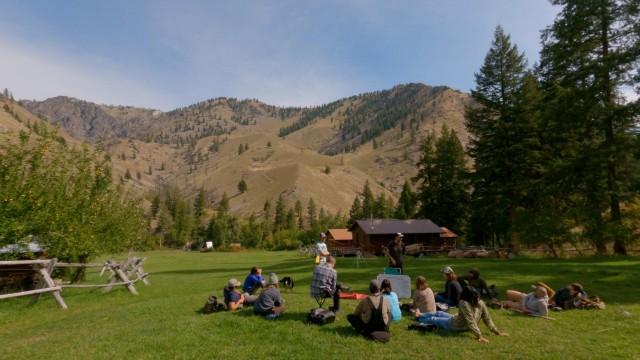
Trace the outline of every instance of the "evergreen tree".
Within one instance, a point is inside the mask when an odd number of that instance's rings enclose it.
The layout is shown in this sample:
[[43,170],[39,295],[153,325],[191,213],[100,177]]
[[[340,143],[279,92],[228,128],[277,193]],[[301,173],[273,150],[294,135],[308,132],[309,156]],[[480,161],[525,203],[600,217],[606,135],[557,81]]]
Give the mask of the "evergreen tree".
[[290,208],[287,212],[286,217],[286,224],[285,228],[288,230],[295,230],[297,226],[296,217],[295,212],[294,214],[294,209]]
[[374,209],[375,199],[370,187],[368,179],[364,185],[362,193],[363,198],[362,203],[362,211],[361,215],[365,218],[368,218],[374,215]]
[[273,230],[276,231],[284,229],[286,225],[286,209],[284,199],[281,193],[277,200],[275,210],[275,214],[274,225]]
[[315,229],[317,226],[317,208],[314,199],[310,197],[307,206],[307,210],[308,222],[311,229]]
[[301,203],[299,199],[295,202],[294,208],[297,219],[299,229],[303,229],[304,227],[304,219],[303,208]]
[[324,208],[320,208],[318,219],[319,226],[320,225],[323,229],[329,222],[327,213]]
[[198,193],[194,202],[194,215],[198,218],[203,215],[204,210],[206,206],[206,195],[203,187],[201,187],[198,192]]
[[518,165],[513,148],[519,146],[519,135],[513,131],[513,124],[517,122],[516,110],[518,93],[522,87],[524,76],[526,72],[526,61],[523,54],[519,52],[517,46],[511,43],[510,38],[499,25],[495,31],[493,43],[486,56],[479,72],[475,74],[476,88],[471,92],[476,104],[469,107],[466,112],[466,125],[471,137],[468,154],[473,158],[475,170],[472,177],[473,183],[473,211],[480,214],[486,231],[504,244],[512,244],[517,250],[517,241],[512,232],[517,208],[520,201],[517,195],[518,179],[513,176]]
[[362,212],[362,207],[359,196],[357,194],[354,199],[353,203],[349,212],[349,221],[348,219],[349,224],[353,224],[354,223],[358,220],[363,219]]
[[247,191],[247,185],[244,179],[241,179],[238,184],[238,189],[240,193],[243,193]]
[[156,218],[160,209],[160,196],[157,194],[153,197],[150,208],[152,217],[154,219]]
[[271,227],[271,202],[268,200],[266,200],[263,206],[263,220],[267,228],[270,229]]
[[636,193],[630,191],[630,185],[636,173],[630,146],[633,136],[631,130],[640,112],[639,102],[626,103],[617,95],[622,85],[637,87],[639,79],[638,66],[640,50],[640,33],[637,28],[640,21],[640,6],[637,1],[619,0],[585,1],[571,0],[554,0],[552,4],[563,6],[554,23],[543,32],[543,45],[539,69],[545,94],[545,120],[550,127],[550,131],[564,131],[552,140],[554,154],[551,173],[562,175],[565,189],[572,195],[582,200],[577,202],[576,213],[586,231],[585,235],[594,243],[600,253],[606,252],[606,242],[613,240],[615,253],[626,254],[625,242],[630,236],[630,230],[624,226],[621,203],[636,198]]
[[229,199],[225,191],[220,201],[218,206],[218,210],[220,213],[225,214],[229,212],[230,208]]
[[392,216],[393,208],[393,204],[387,198],[383,192],[381,192],[376,199],[374,203],[373,216],[376,218],[389,218]]
[[399,219],[409,219],[413,217],[415,213],[416,203],[415,195],[412,190],[408,181],[405,181],[396,207],[394,216]]
[[469,200],[469,190],[464,149],[454,130],[450,130],[444,125],[441,134],[434,146],[432,142],[433,136],[429,137],[423,146],[424,153],[418,166],[419,172],[415,180],[419,182],[421,204],[420,215],[430,219],[441,226],[445,226],[457,232],[461,232],[466,222]]

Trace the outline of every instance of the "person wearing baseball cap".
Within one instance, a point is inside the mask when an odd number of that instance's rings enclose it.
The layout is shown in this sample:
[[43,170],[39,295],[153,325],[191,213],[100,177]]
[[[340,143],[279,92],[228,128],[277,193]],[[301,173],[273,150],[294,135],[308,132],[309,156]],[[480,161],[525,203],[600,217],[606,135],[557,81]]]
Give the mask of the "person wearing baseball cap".
[[435,293],[435,298],[436,302],[440,303],[444,303],[451,307],[452,306],[458,306],[463,289],[453,269],[449,266],[444,266],[441,270],[442,275],[446,282],[445,284],[444,293]]
[[316,264],[322,264],[326,263],[326,261],[327,257],[331,255],[330,254],[327,247],[326,240],[326,235],[323,231],[319,236],[320,236],[319,240],[316,245]]
[[399,268],[401,275],[404,271],[403,266],[403,256],[405,252],[405,245],[402,240],[404,236],[403,234],[398,232],[393,240],[388,243],[386,247],[383,247],[383,251],[389,260],[389,267]]
[[240,291],[241,283],[237,279],[233,278],[228,281],[227,285],[223,289],[224,302],[229,311],[234,311],[238,309],[243,307],[244,301],[244,296]]
[[254,304],[254,314],[261,315],[270,320],[275,319],[281,315],[285,310],[284,305],[284,301],[281,296],[279,290],[279,281],[278,276],[274,273],[270,273],[265,287]]

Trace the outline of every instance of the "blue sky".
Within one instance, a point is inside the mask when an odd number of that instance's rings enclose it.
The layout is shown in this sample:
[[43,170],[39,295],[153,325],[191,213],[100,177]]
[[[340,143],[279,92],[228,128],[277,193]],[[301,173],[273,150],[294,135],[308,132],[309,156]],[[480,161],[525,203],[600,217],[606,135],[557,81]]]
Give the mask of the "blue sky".
[[473,73],[477,71],[490,44],[495,26],[501,24],[533,64],[540,47],[539,31],[553,22],[557,9],[544,0],[350,1],[156,1],[124,0],[96,1],[0,0],[0,88],[8,87],[18,98],[41,99],[58,95],[67,95],[101,103],[143,106],[167,110],[209,98],[221,96],[256,98],[274,105],[315,105],[358,93],[388,88],[400,83],[421,82],[431,85],[446,85],[466,92],[473,87]]

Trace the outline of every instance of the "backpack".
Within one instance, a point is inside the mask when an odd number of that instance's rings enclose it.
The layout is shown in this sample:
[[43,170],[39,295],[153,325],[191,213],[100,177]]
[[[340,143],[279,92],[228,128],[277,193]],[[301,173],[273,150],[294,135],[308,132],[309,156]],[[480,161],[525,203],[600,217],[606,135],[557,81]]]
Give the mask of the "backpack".
[[375,332],[388,332],[388,326],[384,322],[383,313],[383,305],[384,297],[380,294],[380,300],[379,307],[376,309],[370,297],[367,298],[371,305],[371,318],[368,324],[369,331],[370,333]]
[[498,291],[495,284],[493,284],[489,286],[487,296],[490,299],[494,299],[498,297]]
[[606,306],[604,302],[597,296],[592,296],[588,298],[581,298],[579,299],[580,303],[577,307],[579,309],[603,310],[604,310]]
[[384,343],[388,342],[390,339],[389,327],[384,323],[383,312],[383,306],[384,296],[380,295],[380,301],[378,309],[374,308],[371,298],[367,298],[370,303],[372,307],[371,318],[368,324],[369,332],[368,336],[373,340]]
[[201,308],[201,313],[206,314],[216,312],[224,311],[228,308],[226,306],[223,302],[219,302],[216,296],[212,295],[210,296],[209,296],[202,309]]
[[315,324],[322,325],[334,322],[336,316],[333,311],[327,310],[320,308],[311,309],[307,317],[309,322]]

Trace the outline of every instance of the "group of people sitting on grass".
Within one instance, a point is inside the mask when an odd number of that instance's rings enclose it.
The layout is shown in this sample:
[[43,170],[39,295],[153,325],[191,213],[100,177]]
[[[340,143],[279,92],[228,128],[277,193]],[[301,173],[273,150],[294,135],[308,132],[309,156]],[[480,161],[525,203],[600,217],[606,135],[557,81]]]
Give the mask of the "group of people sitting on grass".
[[244,285],[234,278],[230,279],[227,284],[223,289],[224,304],[229,311],[234,311],[248,306],[252,306],[255,314],[264,316],[269,319],[275,319],[285,311],[284,302],[279,290],[279,279],[275,273],[271,273],[266,281],[263,277],[261,268],[253,267],[245,280]]
[[[578,308],[588,300],[587,295],[580,284],[574,283],[555,291],[542,282],[536,283],[532,292],[527,294],[512,290],[507,290],[507,296],[509,300],[500,302],[496,300],[497,294],[495,286],[487,286],[478,269],[471,269],[467,275],[458,277],[452,268],[447,266],[440,270],[445,281],[444,291],[436,293],[432,290],[424,277],[420,276],[416,278],[416,287],[411,304],[404,306],[400,304],[397,294],[392,290],[391,283],[386,279],[380,283],[376,280],[370,281],[368,297],[361,300],[352,314],[347,315],[347,320],[357,332],[379,341],[386,341],[390,338],[389,327],[391,323],[399,321],[402,317],[402,308],[406,309],[417,322],[410,329],[434,330],[439,329],[455,332],[471,331],[479,342],[489,342],[480,330],[479,321],[483,321],[491,332],[500,336],[509,336],[497,328],[493,322],[484,299],[488,300],[492,307],[511,309],[534,316],[546,316],[549,308],[560,309]],[[329,256],[326,263],[316,266],[311,286],[311,297],[334,297],[334,306],[330,308],[335,311],[339,309],[339,295],[340,287],[337,282],[337,274],[335,270],[335,259]],[[458,313],[454,315],[446,311],[453,307],[458,307]],[[324,276],[325,272],[331,276]]]
[[[347,320],[357,332],[379,341],[388,341],[390,323],[401,321],[403,308],[416,322],[408,328],[431,331],[437,329],[455,332],[471,331],[479,342],[489,342],[480,329],[478,322],[483,321],[491,332],[500,336],[509,336],[497,328],[491,318],[485,299],[494,308],[509,309],[533,316],[545,317],[550,309],[558,310],[582,307],[590,301],[581,284],[573,283],[564,288],[555,291],[542,282],[534,284],[529,294],[510,289],[505,292],[508,300],[498,301],[495,286],[487,286],[478,269],[472,269],[464,276],[458,277],[453,269],[448,266],[440,269],[445,283],[443,292],[433,292],[424,276],[418,276],[415,281],[415,289],[411,304],[402,305],[392,287],[390,281],[386,279],[381,282],[373,279],[369,285],[369,294],[359,302],[353,313],[347,315]],[[226,308],[232,311],[243,307],[252,306],[255,314],[263,316],[268,319],[275,319],[285,311],[284,302],[279,290],[280,283],[277,274],[271,273],[266,281],[262,275],[262,269],[254,267],[246,278],[244,284],[235,279],[230,279],[223,291]],[[336,313],[340,311],[340,294],[345,288],[338,281],[335,258],[328,254],[314,269],[310,286],[310,294],[321,307],[325,299],[332,299],[333,303],[328,309]],[[453,306],[459,311],[454,315],[447,312]]]

